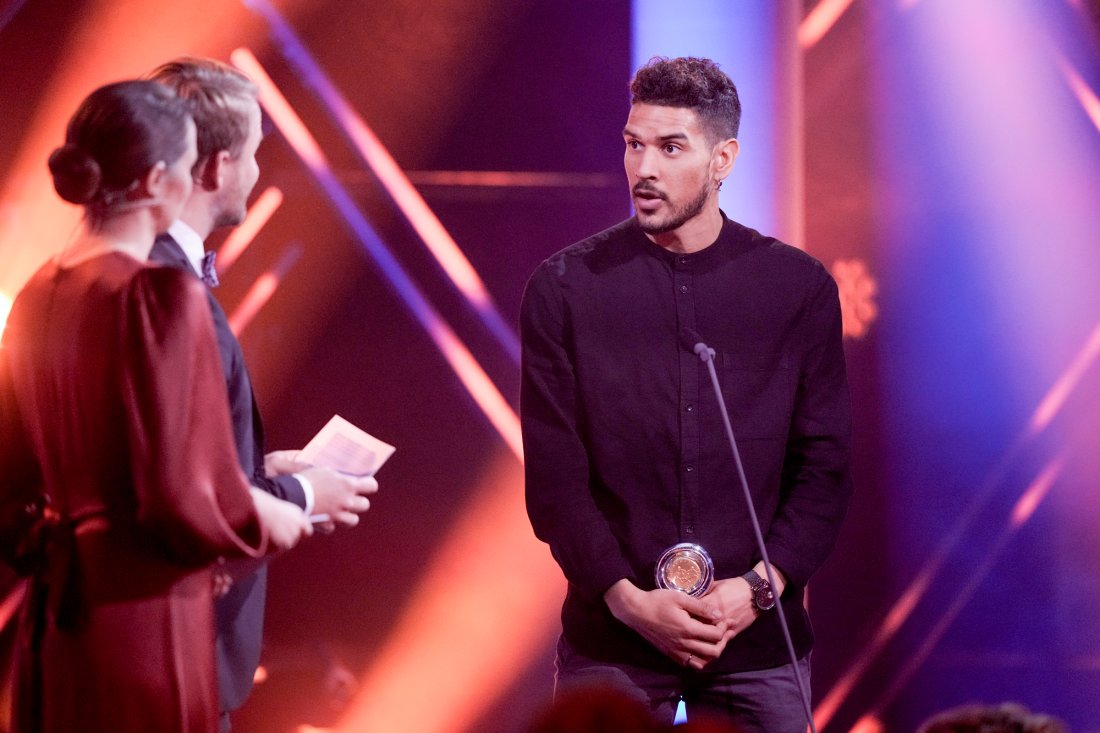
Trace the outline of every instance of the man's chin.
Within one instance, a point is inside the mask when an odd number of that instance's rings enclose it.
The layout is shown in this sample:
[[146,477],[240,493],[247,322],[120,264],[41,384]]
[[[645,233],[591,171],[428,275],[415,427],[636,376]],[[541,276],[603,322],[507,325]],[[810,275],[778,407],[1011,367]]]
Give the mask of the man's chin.
[[229,228],[239,226],[243,221],[245,217],[245,211],[238,212],[224,212],[215,219],[214,228]]
[[637,216],[640,228],[647,234],[662,234],[677,228],[679,224],[667,218],[662,219],[657,217],[639,214]]

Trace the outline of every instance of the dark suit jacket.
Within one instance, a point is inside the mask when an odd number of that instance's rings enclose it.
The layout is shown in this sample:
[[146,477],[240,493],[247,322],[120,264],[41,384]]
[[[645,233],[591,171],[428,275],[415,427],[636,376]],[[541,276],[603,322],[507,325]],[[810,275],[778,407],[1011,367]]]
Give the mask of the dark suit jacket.
[[[249,567],[244,575],[234,571],[234,582],[229,592],[215,603],[217,630],[216,644],[220,702],[222,711],[231,712],[241,706],[249,694],[261,651],[266,580],[266,565]],[[230,328],[225,312],[211,293],[206,290],[214,323],[226,384],[233,430],[242,469],[253,485],[305,508],[305,496],[301,485],[291,476],[266,477],[264,473],[263,428],[240,345]],[[166,233],[157,238],[149,259],[195,273],[181,247]]]

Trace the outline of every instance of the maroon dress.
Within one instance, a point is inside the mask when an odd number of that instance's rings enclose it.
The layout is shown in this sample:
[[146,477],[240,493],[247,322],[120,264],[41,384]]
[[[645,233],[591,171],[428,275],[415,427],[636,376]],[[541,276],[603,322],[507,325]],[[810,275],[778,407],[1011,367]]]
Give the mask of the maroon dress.
[[[218,711],[210,564],[220,557],[259,556],[267,543],[236,456],[209,309],[200,282],[177,269],[151,266],[120,253],[109,253],[66,268],[47,263],[22,290],[11,309],[0,358],[0,549],[10,562],[16,555],[31,578],[21,617],[16,661],[13,721],[15,731],[207,732],[217,730]],[[47,521],[39,521],[33,534],[24,532],[38,496],[48,496]]]

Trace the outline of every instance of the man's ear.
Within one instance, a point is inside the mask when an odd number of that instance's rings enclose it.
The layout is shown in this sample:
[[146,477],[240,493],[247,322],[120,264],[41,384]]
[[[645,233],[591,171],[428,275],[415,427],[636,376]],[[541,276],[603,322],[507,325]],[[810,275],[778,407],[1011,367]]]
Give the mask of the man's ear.
[[164,161],[159,161],[147,171],[146,175],[141,180],[141,192],[143,198],[159,199],[165,184],[167,166]]
[[716,144],[712,161],[712,168],[714,177],[716,181],[720,181],[729,176],[732,171],[736,159],[739,152],[739,141],[735,138],[730,138]]
[[224,183],[226,166],[230,159],[229,151],[221,150],[199,162],[193,172],[194,185],[205,191],[212,192],[219,190]]

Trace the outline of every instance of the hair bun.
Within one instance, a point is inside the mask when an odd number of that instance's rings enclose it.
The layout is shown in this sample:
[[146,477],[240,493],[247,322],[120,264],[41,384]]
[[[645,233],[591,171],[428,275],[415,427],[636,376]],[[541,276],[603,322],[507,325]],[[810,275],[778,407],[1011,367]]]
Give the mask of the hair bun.
[[75,204],[89,204],[99,192],[102,176],[99,164],[86,150],[74,144],[68,143],[53,151],[48,162],[56,191],[65,200]]

